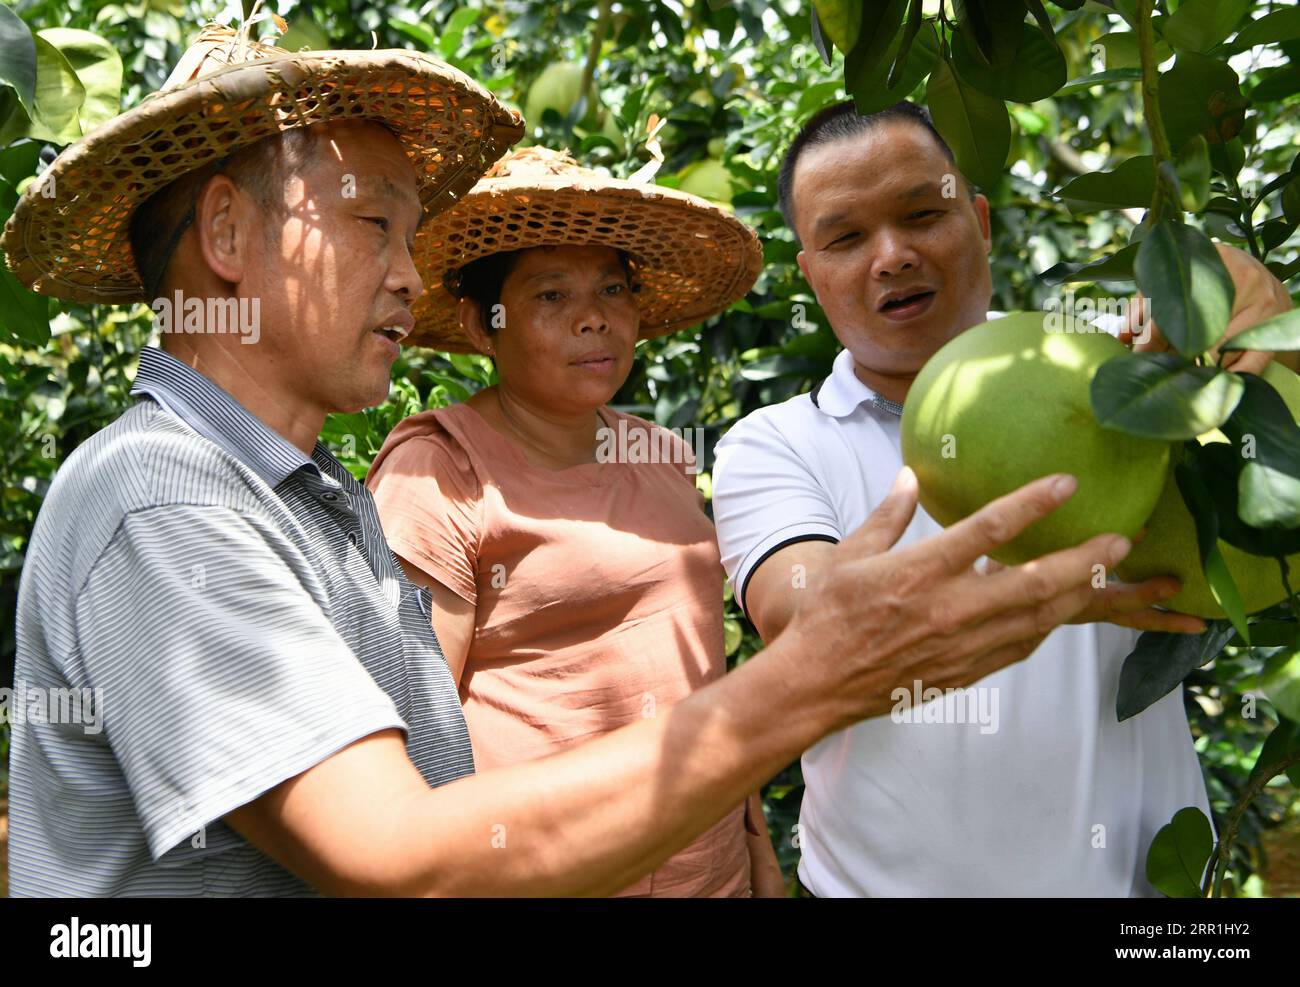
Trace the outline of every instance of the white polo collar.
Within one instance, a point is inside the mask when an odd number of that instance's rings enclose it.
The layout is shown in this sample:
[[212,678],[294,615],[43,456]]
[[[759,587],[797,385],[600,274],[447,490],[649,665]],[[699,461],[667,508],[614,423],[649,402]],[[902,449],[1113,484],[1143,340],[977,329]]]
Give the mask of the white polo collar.
[[[854,413],[862,404],[868,403],[876,413],[896,418],[901,416],[901,405],[888,399],[871,389],[856,376],[853,357],[847,349],[842,349],[834,360],[831,374],[815,387],[811,394],[814,406],[831,417],[844,418]],[[988,311],[986,315],[986,321],[1002,317],[1005,313],[998,311]]]
[[825,414],[837,418],[845,418],[851,415],[864,403],[870,405],[877,413],[897,417],[901,414],[900,406],[875,392],[857,377],[852,354],[846,348],[838,354],[833,362],[831,374],[814,389],[811,395],[814,405]]

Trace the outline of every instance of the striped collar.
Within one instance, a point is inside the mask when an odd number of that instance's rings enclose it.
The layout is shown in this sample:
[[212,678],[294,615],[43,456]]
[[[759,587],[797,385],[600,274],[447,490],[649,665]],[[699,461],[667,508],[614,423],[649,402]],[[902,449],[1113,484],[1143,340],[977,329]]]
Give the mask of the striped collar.
[[834,360],[831,374],[816,386],[811,396],[814,404],[820,411],[832,417],[841,418],[849,416],[862,404],[869,403],[874,410],[897,417],[902,415],[902,406],[880,395],[861,381],[855,373],[853,355],[847,350],[841,350]]
[[[834,360],[831,374],[817,385],[811,393],[812,403],[822,412],[836,418],[849,417],[862,403],[869,403],[874,410],[896,417],[902,416],[902,405],[884,397],[867,386],[856,375],[853,358],[849,350],[841,350]],[[1006,313],[998,311],[988,311],[985,320],[1001,318]]]
[[313,459],[333,460],[332,454],[318,441],[312,459],[264,423],[208,378],[161,349],[147,346],[141,350],[139,367],[131,394],[147,396],[258,474],[273,489],[298,470],[305,469],[328,482],[332,480]]

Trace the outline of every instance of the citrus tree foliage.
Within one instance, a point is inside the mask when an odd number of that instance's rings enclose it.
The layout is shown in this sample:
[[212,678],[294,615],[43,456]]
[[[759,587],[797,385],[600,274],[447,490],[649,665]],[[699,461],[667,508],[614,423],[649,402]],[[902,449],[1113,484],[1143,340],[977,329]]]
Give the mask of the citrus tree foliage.
[[[776,209],[776,178],[783,152],[804,120],[827,103],[851,96],[867,111],[909,95],[928,104],[963,169],[989,197],[992,207],[994,309],[1037,309],[1068,286],[1081,297],[1122,294],[1173,265],[1214,271],[1198,229],[1253,251],[1287,281],[1300,269],[1294,234],[1300,219],[1293,114],[1300,74],[1300,10],[1288,4],[1225,0],[1163,0],[1144,18],[1137,1],[1040,3],[1036,0],[817,0],[410,0],[390,3],[278,0],[256,30],[287,48],[408,47],[433,53],[464,70],[527,115],[530,141],[571,148],[580,161],[626,177],[654,157],[646,141],[653,129],[664,159],[656,179],[725,203],[760,233],[767,265],[751,295],[696,330],[640,343],[636,367],[614,404],[665,425],[704,428],[712,442],[745,413],[800,393],[827,373],[838,346],[794,261],[798,248]],[[194,0],[0,0],[0,220],[60,148],[157,88],[203,22],[239,15],[238,5]],[[5,467],[0,549],[0,679],[12,674],[15,594],[31,526],[54,471],[73,448],[125,408],[138,349],[150,341],[150,311],[54,301],[28,292],[0,265],[0,453]],[[1294,695],[1274,686],[1253,716],[1244,715],[1241,696],[1267,679],[1294,681],[1294,619],[1282,608],[1253,622],[1218,623],[1193,646],[1146,637],[1141,648],[1165,692],[1184,681],[1220,832],[1231,822],[1238,837],[1223,848],[1230,889],[1254,868],[1258,833],[1279,819],[1292,795],[1284,780],[1259,777],[1296,748]],[[358,414],[331,416],[324,439],[361,476],[390,428],[409,413],[463,399],[494,380],[490,360],[407,349],[394,365],[390,402]],[[1269,493],[1300,481],[1285,449],[1288,432],[1263,390],[1246,383],[1228,426],[1272,428],[1270,472],[1249,489],[1250,518],[1229,516],[1217,486],[1208,493],[1220,538],[1293,535],[1299,499]],[[1159,390],[1155,372],[1190,381],[1227,378],[1201,356],[1224,326],[1222,285],[1216,293],[1188,292],[1172,317],[1157,312],[1179,355],[1102,387],[1098,402],[1124,388],[1149,397]],[[794,764],[764,792],[770,827],[786,872],[798,857],[799,768]],[[761,644],[728,595],[726,630],[730,662],[748,659]],[[1142,52],[1158,78],[1164,141],[1152,141],[1142,88]],[[1193,438],[1194,400],[1164,413]],[[1298,336],[1286,321],[1269,330],[1273,350]],[[1193,443],[1188,473],[1205,476]],[[699,483],[709,493],[710,451]],[[1206,529],[1210,568],[1216,541]]]

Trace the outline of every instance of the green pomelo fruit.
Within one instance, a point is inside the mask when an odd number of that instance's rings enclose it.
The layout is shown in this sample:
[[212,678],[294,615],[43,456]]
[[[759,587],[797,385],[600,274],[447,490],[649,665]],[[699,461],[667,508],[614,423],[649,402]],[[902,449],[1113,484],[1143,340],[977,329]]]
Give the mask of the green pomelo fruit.
[[562,117],[567,116],[580,96],[583,76],[583,69],[581,65],[566,63],[555,63],[546,67],[530,88],[525,105],[525,118],[530,129],[540,126],[545,109],[553,109]]
[[730,203],[733,195],[730,173],[722,162],[712,158],[707,158],[692,163],[679,173],[680,183],[678,189],[720,203]]
[[[1182,582],[1182,592],[1161,604],[1165,608],[1206,618],[1223,618],[1225,613],[1212,594],[1200,560],[1194,520],[1184,502],[1171,469],[1156,507],[1146,525],[1148,533],[1116,570],[1121,579],[1133,584],[1160,575],[1173,575]],[[1276,560],[1249,554],[1219,539],[1218,547],[1241,595],[1245,612],[1249,614],[1265,609],[1281,601],[1286,596]],[[1300,377],[1273,361],[1262,375],[1281,395],[1294,416],[1300,417]],[[1201,443],[1227,440],[1220,431],[1216,430],[1200,438]],[[1288,564],[1294,572],[1300,563],[1300,554],[1288,557]]]
[[911,386],[905,404],[901,430],[903,459],[917,474],[920,501],[929,514],[946,527],[994,500],[1042,476],[1059,472],[1074,474],[1079,485],[1071,500],[991,554],[1001,563],[1016,564],[1080,543],[1107,531],[1133,537],[1153,511],[1168,471],[1171,444],[1104,429],[1092,413],[1089,388],[1096,369],[1126,349],[1116,338],[1075,321],[1055,317],[1067,331],[1055,331],[1042,312],[1012,314],[971,328],[951,340],[929,359]]

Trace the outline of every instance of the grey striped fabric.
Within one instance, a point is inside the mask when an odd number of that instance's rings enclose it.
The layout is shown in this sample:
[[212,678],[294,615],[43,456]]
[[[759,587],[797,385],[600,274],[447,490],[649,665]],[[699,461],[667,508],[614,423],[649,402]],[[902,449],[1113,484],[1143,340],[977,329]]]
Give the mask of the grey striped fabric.
[[432,787],[472,773],[473,758],[457,691],[430,625],[428,595],[406,579],[385,541],[370,494],[319,443],[310,460],[203,376],[158,349],[143,351],[136,383],[137,405],[77,449],[58,472],[35,525],[19,592],[15,688],[31,699],[70,689],[96,699],[103,729],[94,729],[85,717],[34,715],[14,717],[10,771],[10,886],[12,895],[307,895],[311,889],[219,822],[223,815],[369,733],[392,727],[406,729],[408,756]]

